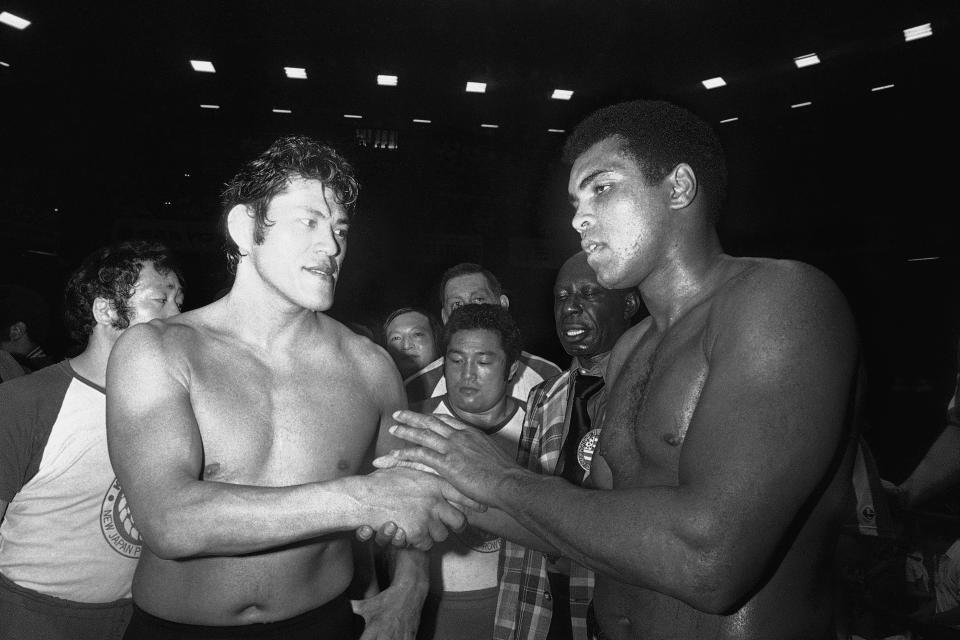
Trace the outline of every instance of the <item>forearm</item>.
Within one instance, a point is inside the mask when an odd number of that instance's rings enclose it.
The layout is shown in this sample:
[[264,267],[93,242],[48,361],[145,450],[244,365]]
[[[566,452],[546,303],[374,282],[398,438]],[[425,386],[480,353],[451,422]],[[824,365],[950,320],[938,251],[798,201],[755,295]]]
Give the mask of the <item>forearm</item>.
[[323,483],[315,483],[286,487],[264,487],[205,481],[192,481],[181,483],[174,489],[168,489],[141,496],[134,493],[130,498],[133,517],[151,550],[161,557],[178,558],[198,556],[235,555],[254,552],[315,537],[349,531],[367,522],[366,510],[362,498],[363,477],[351,477]]
[[728,543],[739,535],[733,525],[724,531],[719,514],[675,487],[648,487],[640,489],[604,491],[579,488],[559,478],[518,471],[506,477],[498,489],[494,506],[504,511],[546,544],[583,566],[622,582],[655,590],[682,600],[702,610],[721,610],[752,584],[758,562],[735,553],[735,546]]
[[960,427],[948,425],[943,431],[908,478],[901,485],[907,507],[919,504],[955,484],[960,483]]
[[554,555],[559,555],[559,551],[541,537],[535,535],[515,519],[500,509],[491,508],[484,512],[467,512],[468,520],[471,525],[478,527],[507,539],[513,542],[544,553]]
[[390,576],[390,588],[397,587],[409,592],[413,602],[417,607],[421,608],[429,590],[429,555],[425,552],[410,548],[396,549],[391,547],[386,551]]

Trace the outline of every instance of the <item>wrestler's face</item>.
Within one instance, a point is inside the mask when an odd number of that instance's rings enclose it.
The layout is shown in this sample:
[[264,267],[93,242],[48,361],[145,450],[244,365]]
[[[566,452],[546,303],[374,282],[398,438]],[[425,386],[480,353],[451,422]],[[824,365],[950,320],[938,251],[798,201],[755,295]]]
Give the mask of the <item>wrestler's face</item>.
[[508,368],[506,355],[499,334],[487,329],[467,329],[457,331],[451,336],[444,360],[444,374],[450,402],[459,413],[481,415],[496,410],[507,396],[508,374],[515,372],[516,366]]
[[183,303],[184,295],[179,279],[173,271],[162,274],[157,271],[152,261],[146,261],[142,265],[138,279],[134,286],[134,291],[127,302],[130,326],[140,323],[145,323],[155,319],[164,319],[178,314]]
[[505,296],[496,296],[486,277],[480,273],[471,273],[452,278],[445,284],[443,295],[442,322],[445,324],[453,310],[465,304],[504,304]]
[[250,246],[249,256],[266,285],[297,306],[314,311],[324,311],[332,307],[336,284],[346,251],[349,222],[345,208],[337,203],[334,192],[319,181],[293,178],[285,191],[274,197],[270,203],[267,212],[268,227],[265,231],[263,243]]
[[432,327],[428,318],[420,313],[411,311],[398,316],[389,323],[386,329],[386,347],[393,358],[401,374],[404,378],[424,367],[439,356]]
[[648,185],[633,157],[625,152],[621,138],[613,136],[596,143],[577,158],[571,170],[568,191],[575,210],[572,225],[581,237],[581,246],[587,254],[590,267],[596,272],[599,284],[611,289],[635,287],[657,270],[669,267],[664,260],[668,238],[664,231],[669,212],[668,201],[669,188],[666,184]]
[[572,356],[589,357],[609,352],[628,326],[635,298],[628,304],[628,293],[623,290],[609,290],[598,284],[596,275],[587,263],[585,253],[579,253],[564,264],[558,273],[554,288],[554,312],[557,335],[567,353]]

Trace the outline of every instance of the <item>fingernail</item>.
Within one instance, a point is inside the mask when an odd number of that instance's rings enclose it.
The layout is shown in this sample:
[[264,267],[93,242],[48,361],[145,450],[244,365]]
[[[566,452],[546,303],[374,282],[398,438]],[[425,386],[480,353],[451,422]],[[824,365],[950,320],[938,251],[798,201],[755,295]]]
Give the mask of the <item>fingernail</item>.
[[393,434],[396,430],[398,427],[398,425],[393,425],[388,428],[389,433]]

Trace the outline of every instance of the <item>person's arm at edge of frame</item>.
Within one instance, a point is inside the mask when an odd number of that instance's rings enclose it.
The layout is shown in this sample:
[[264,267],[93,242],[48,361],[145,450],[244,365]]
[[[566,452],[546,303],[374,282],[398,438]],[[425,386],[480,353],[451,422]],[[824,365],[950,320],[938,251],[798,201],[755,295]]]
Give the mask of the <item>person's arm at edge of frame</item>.
[[901,483],[895,493],[901,506],[911,508],[927,500],[960,483],[960,425],[951,423],[946,426],[908,478]]
[[[856,329],[846,301],[829,278],[809,267],[799,265],[757,277],[763,281],[744,285],[748,293],[724,301],[724,311],[703,346],[711,367],[688,431],[679,463],[679,485],[595,492],[572,486],[559,478],[537,475],[514,466],[496,470],[490,485],[475,490],[454,478],[462,459],[452,459],[448,469],[435,462],[442,475],[490,506],[501,508],[568,557],[597,572],[675,597],[709,613],[725,613],[754,588],[794,517],[833,466],[844,442],[844,419],[858,356]],[[410,459],[422,462],[437,455],[416,449]],[[395,432],[404,437],[423,431],[403,426]]]
[[[380,493],[388,492],[395,507],[415,486],[416,475],[390,477],[389,481],[375,474],[286,487],[263,487],[202,480],[202,442],[188,391],[189,374],[183,361],[170,357],[179,347],[164,333],[193,330],[154,320],[125,330],[112,351],[107,370],[107,430],[110,457],[145,542],[157,557],[172,559],[209,555],[239,555],[329,533],[349,531],[367,523],[398,519],[398,515]],[[458,524],[464,517],[444,501],[433,509]],[[430,541],[422,530],[415,535]]]

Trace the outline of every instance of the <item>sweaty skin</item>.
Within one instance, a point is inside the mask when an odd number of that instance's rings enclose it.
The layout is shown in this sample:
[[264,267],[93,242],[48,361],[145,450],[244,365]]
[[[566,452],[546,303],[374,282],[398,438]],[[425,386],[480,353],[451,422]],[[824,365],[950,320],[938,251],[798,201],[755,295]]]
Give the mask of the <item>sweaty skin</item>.
[[[859,361],[858,341],[850,308],[833,282],[815,268],[797,262],[733,257],[723,254],[692,167],[679,162],[661,182],[650,184],[615,135],[595,144],[574,161],[569,184],[575,226],[599,282],[610,289],[638,286],[650,316],[621,337],[612,353],[606,375],[609,394],[603,430],[590,475],[599,492],[576,487],[558,478],[531,474],[495,452],[480,434],[455,422],[401,412],[392,433],[419,446],[375,461],[381,467],[412,463],[429,466],[468,495],[492,507],[490,516],[503,513],[564,555],[597,572],[594,605],[604,636],[618,640],[780,639],[819,640],[833,637],[832,559],[839,524],[851,487]],[[510,526],[490,529],[510,537]]]
[[[391,445],[386,429],[391,412],[406,405],[400,378],[386,352],[321,312],[330,306],[345,244],[346,215],[319,181],[295,180],[269,204],[270,226],[261,245],[252,242],[252,219],[240,204],[230,215],[231,233],[245,252],[232,291],[215,303],[170,319],[129,328],[112,351],[107,373],[108,402],[107,415],[110,456],[145,544],[133,583],[134,600],[148,613],[177,622],[204,625],[238,625],[283,620],[320,606],[345,590],[353,575],[351,532],[361,525],[397,522],[411,545],[423,550],[464,524],[464,517],[446,501],[442,481],[418,472],[356,476],[371,450]],[[403,601],[417,591],[408,584],[360,607],[368,614],[417,609]],[[411,554],[419,554],[420,570],[425,572],[425,557],[413,550],[398,552],[398,574],[412,566]],[[385,635],[412,637],[413,629],[385,628]]]

